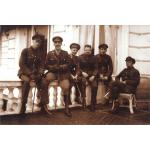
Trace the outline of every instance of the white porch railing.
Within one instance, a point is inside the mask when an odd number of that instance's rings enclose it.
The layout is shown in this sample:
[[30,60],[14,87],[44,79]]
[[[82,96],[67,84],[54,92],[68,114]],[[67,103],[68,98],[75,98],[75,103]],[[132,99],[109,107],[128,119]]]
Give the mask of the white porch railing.
[[[21,81],[0,81],[0,115],[17,114],[21,111],[20,110],[22,103],[22,98],[21,100],[22,92]],[[64,108],[63,95],[61,88],[58,85],[56,80],[49,85],[49,109],[53,110],[54,109],[59,109]],[[36,94],[34,102],[34,112],[39,111],[40,111],[40,107],[39,109],[38,104],[40,101],[40,100],[37,95],[37,89],[35,87],[31,87],[29,92],[28,99],[26,107],[26,111],[27,113],[32,112],[33,101],[34,93],[35,92]],[[72,87],[71,98],[72,105],[70,107],[82,106],[73,101],[75,100],[75,89],[76,88]],[[36,91],[34,91],[35,89]]]
[[[0,115],[19,114],[22,103],[22,98],[21,100],[22,92],[21,81],[0,81]],[[64,108],[63,93],[56,80],[49,85],[49,109],[51,110],[56,109],[60,109]],[[40,111],[40,107],[39,109],[38,105],[40,101],[40,100],[37,95],[37,89],[35,87],[31,87],[29,93],[26,108],[26,113],[28,113],[32,112],[33,102],[34,92],[35,92],[34,108],[33,110],[34,112],[39,111]],[[80,105],[82,104],[77,104],[75,101],[75,92],[76,92],[74,87],[72,87],[71,94],[70,96],[72,104],[70,107],[82,106]],[[86,90],[86,100],[88,106],[90,103],[91,92],[90,91],[90,87],[87,87]],[[103,90],[103,86],[98,89],[98,96]],[[98,104],[100,100],[101,99],[97,99]],[[34,91],[35,89],[36,91]]]

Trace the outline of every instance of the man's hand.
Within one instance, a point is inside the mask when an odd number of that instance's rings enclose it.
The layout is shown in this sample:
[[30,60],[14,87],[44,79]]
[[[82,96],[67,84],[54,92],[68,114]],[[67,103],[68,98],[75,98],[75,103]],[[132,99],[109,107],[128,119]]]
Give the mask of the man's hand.
[[108,77],[106,76],[103,77],[104,80],[108,80]]
[[77,80],[78,76],[76,75],[75,74],[74,79]]
[[82,72],[83,77],[87,78],[88,76],[89,75],[85,72]]
[[103,79],[103,76],[104,78],[103,74],[101,74],[99,75],[100,79],[104,80]]
[[39,74],[43,75],[44,73],[44,69],[41,68],[39,71]]
[[108,80],[108,77],[103,75],[104,74],[100,74],[100,76],[99,76],[101,80]]
[[91,76],[89,79],[90,82],[94,81],[95,77],[96,76]]
[[122,83],[126,84],[126,81],[121,81]]
[[31,74],[30,77],[31,80],[35,80],[36,78],[35,74]]
[[34,81],[38,80],[42,77],[41,76],[40,74],[36,74],[35,76],[35,74],[31,74],[30,79]]

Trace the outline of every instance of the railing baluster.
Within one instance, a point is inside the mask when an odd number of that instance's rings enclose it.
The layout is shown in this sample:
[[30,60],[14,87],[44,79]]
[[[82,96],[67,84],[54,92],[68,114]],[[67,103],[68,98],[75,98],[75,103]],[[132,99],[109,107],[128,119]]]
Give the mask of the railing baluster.
[[75,100],[76,96],[76,90],[74,86],[71,88],[70,100],[71,98],[72,105],[76,104]]
[[6,108],[7,112],[13,111],[13,107],[12,109],[13,105],[13,101],[14,95],[13,93],[14,87],[8,87],[9,92],[8,97],[9,101],[8,99],[7,106],[7,110]]
[[57,86],[52,87],[54,88],[53,95],[53,100],[55,109],[57,106],[57,99],[58,101],[57,96]]
[[18,95],[18,106],[16,111],[18,112],[16,113],[19,113],[21,108],[22,98],[22,87],[18,87],[19,94]]
[[64,106],[64,97],[62,89],[60,87],[59,94],[59,106]]
[[91,88],[88,84],[88,86],[86,86],[86,104],[89,105],[91,104]]
[[32,102],[33,92],[32,94],[33,87],[30,87],[30,91],[29,92],[27,104],[26,108],[26,112],[31,112],[32,110]]

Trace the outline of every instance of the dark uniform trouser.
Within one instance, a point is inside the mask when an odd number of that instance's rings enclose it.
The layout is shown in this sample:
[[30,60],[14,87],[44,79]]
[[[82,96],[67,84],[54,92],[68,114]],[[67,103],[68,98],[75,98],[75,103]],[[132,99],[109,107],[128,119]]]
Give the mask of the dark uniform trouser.
[[[82,97],[80,86],[81,83],[78,80],[76,81],[73,79],[70,80],[71,83],[71,86],[70,86],[70,92],[71,92],[71,89],[74,86],[75,89],[75,102],[80,103],[82,101],[79,99],[80,98]],[[81,95],[80,94],[81,94]],[[81,97],[80,96],[81,96]]]
[[131,94],[129,93],[134,93],[133,88],[132,90],[131,86],[127,86],[127,85],[118,81],[114,81],[110,83],[110,88],[109,86],[110,92],[110,96],[112,100],[116,100],[118,97],[120,93],[126,93]]
[[[91,88],[91,109],[94,110],[95,110],[96,101],[97,91],[98,83],[96,79],[95,78],[93,82],[89,82],[89,84]],[[82,84],[79,84],[79,88],[80,87],[83,99],[83,106],[85,104],[86,106],[86,99],[85,101],[86,93],[86,85],[87,87],[85,78],[82,78],[82,82],[79,82]]]
[[[69,79],[63,79],[59,81],[59,85],[62,89],[64,95],[64,99],[65,107],[67,110],[70,102],[70,83]],[[48,86],[51,81],[57,80],[56,75],[53,73],[49,72],[46,76],[44,82],[46,82],[46,84],[42,84],[47,86],[42,89],[44,89],[44,93],[46,93],[46,94],[43,94],[44,97],[47,98],[45,97],[47,93],[47,95],[48,97]]]
[[[27,101],[30,88],[30,84],[29,81],[22,81],[22,105],[20,113],[25,113],[26,109],[26,105]],[[37,87],[39,94],[38,92],[40,99],[40,106],[42,107],[47,104],[49,103],[49,102],[48,98],[44,99],[41,97],[44,95],[45,98],[47,95],[45,97],[44,93],[45,95],[46,93],[42,91],[46,90],[41,88],[45,87],[43,80],[38,80],[40,81],[36,82]]]

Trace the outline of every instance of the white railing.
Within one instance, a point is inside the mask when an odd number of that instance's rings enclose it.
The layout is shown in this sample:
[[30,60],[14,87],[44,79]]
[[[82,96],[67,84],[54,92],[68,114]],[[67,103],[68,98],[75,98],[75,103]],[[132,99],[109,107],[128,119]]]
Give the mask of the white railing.
[[[0,81],[0,115],[18,114],[20,112],[21,104],[22,106],[22,101],[21,96],[22,98],[22,92],[21,81]],[[60,109],[64,108],[63,93],[56,80],[49,85],[49,109],[51,110],[56,109]],[[33,103],[34,95],[34,91],[35,93],[34,107],[33,112],[40,111],[40,107],[39,109],[38,105],[40,102],[40,100],[37,95],[37,90],[35,87],[31,87],[29,93],[26,108],[26,112],[28,113],[32,112]],[[75,92],[76,92],[74,87],[72,87],[71,94],[70,96],[72,104],[70,107],[82,106],[80,105],[82,104],[77,104],[75,101]],[[91,95],[90,88],[91,87],[87,86],[86,91],[86,102],[88,106],[90,103],[90,99]],[[104,87],[100,85],[99,84],[98,95],[104,91]],[[97,102],[98,104],[101,100],[102,95],[98,98],[97,96]],[[104,96],[104,93],[103,94]]]
[[[21,111],[20,110],[22,103],[22,98],[21,100],[22,92],[21,81],[0,81],[0,115],[17,114]],[[64,108],[63,95],[61,88],[58,85],[57,81],[53,81],[49,86],[49,109],[53,110],[54,109],[59,109]],[[40,102],[40,100],[37,95],[37,89],[34,87],[30,87],[30,89],[29,93],[26,107],[26,111],[27,113],[32,112],[33,103],[34,93],[35,92],[34,109],[33,111],[36,112],[36,111],[40,111],[40,109],[38,106],[38,105]],[[81,106],[74,101],[75,99],[75,89],[76,88],[72,87],[71,94],[71,99],[72,105],[69,107]]]
[[[10,114],[14,114],[19,113],[21,105],[21,82],[17,81],[0,81],[0,115]],[[4,110],[3,106],[4,107],[4,104],[6,104],[5,106],[6,106]]]

